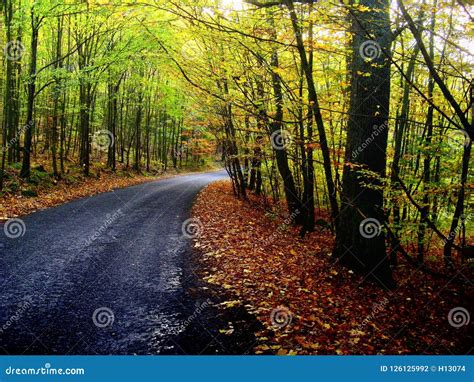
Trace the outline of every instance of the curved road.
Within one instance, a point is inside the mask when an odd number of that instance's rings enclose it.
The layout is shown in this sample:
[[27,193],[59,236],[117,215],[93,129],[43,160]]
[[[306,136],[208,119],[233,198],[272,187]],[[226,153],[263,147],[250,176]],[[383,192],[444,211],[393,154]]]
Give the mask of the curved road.
[[223,317],[215,306],[219,301],[219,291],[205,291],[197,276],[197,263],[190,248],[190,240],[182,234],[182,224],[188,218],[193,201],[198,192],[209,183],[226,177],[225,171],[211,173],[180,176],[121,189],[74,201],[61,206],[41,211],[22,218],[26,229],[23,236],[15,239],[6,237],[4,227],[0,224],[0,354],[156,354],[245,353],[251,350],[254,340],[247,327],[242,327],[231,337],[220,334],[219,329],[226,329],[228,321],[237,317],[236,326],[249,320],[242,311],[231,317]]

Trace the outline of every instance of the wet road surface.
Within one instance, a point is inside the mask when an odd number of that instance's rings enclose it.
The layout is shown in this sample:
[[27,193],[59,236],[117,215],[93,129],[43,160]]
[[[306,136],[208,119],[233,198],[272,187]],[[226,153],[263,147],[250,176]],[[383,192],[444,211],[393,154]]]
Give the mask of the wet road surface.
[[[255,340],[253,333],[259,324],[243,310],[222,312],[215,306],[225,298],[224,291],[202,288],[203,284],[199,277],[199,266],[188,236],[193,234],[193,226],[189,227],[188,235],[183,235],[183,222],[190,218],[190,210],[194,199],[200,190],[211,182],[227,178],[225,171],[176,177],[130,187],[70,202],[61,206],[37,212],[21,218],[25,226],[17,225],[23,235],[17,238],[6,237],[4,226],[0,224],[0,354],[244,354],[250,352]],[[218,332],[227,327],[230,321],[235,329],[231,336]],[[10,236],[20,234],[10,226]]]

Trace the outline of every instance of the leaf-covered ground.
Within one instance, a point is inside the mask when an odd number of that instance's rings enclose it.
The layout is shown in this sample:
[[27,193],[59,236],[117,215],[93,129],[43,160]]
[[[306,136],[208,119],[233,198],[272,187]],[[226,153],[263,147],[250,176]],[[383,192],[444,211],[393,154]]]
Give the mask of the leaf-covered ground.
[[[415,269],[402,261],[395,274],[399,287],[391,292],[382,290],[351,271],[334,262],[331,253],[334,238],[329,230],[319,230],[300,240],[297,229],[287,224],[291,220],[263,206],[260,200],[251,195],[249,202],[234,198],[229,182],[220,182],[211,185],[200,193],[192,214],[202,222],[202,233],[195,241],[195,247],[203,253],[202,260],[205,270],[205,280],[211,284],[216,284],[228,290],[233,297],[223,305],[229,307],[242,304],[261,321],[266,329],[256,334],[259,340],[253,351],[259,354],[464,354],[472,352],[472,323],[456,328],[449,324],[448,316],[451,309],[470,308],[473,292],[469,271],[466,266],[455,277],[435,278]],[[453,319],[460,319],[458,314]]]

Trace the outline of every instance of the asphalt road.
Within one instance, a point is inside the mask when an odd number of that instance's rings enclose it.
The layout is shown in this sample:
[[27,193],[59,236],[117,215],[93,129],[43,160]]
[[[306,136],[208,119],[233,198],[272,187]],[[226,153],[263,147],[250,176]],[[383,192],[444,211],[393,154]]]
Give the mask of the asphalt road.
[[[221,313],[215,306],[226,297],[218,290],[205,288],[199,277],[199,267],[190,245],[195,226],[189,226],[185,236],[182,229],[184,222],[190,218],[190,208],[198,192],[209,183],[227,177],[224,171],[175,177],[117,190],[78,200],[21,218],[16,227],[0,225],[0,354],[246,354],[254,343],[252,318],[243,311]],[[231,336],[220,333],[228,328],[229,321],[234,329]]]

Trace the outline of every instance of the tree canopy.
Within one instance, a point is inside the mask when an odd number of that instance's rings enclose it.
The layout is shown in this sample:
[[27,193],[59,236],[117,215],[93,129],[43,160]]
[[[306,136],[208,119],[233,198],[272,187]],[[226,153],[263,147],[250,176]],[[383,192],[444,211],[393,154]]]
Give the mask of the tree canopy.
[[14,188],[13,174],[17,170],[22,178],[30,180],[39,163],[59,181],[72,167],[91,175],[99,165],[115,170],[119,165],[140,172],[162,171],[170,167],[201,166],[217,158],[221,159],[231,178],[236,196],[245,199],[251,191],[271,202],[283,201],[304,237],[324,216],[337,237],[333,256],[390,289],[394,284],[391,274],[399,254],[422,267],[431,246],[442,246],[447,268],[453,266],[452,248],[462,253],[469,245],[469,230],[472,226],[472,175],[469,171],[473,135],[473,7],[466,2],[446,0],[351,0],[333,1],[198,0],[62,1],[50,0],[2,0],[0,34],[3,53],[0,78],[2,139],[3,145],[0,188],[9,192]]

